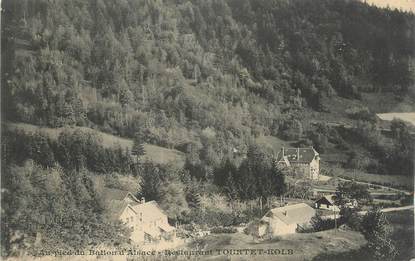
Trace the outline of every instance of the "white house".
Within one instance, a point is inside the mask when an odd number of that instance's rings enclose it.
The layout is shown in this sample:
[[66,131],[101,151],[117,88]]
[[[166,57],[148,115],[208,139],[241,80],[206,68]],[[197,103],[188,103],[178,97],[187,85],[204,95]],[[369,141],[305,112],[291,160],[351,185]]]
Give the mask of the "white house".
[[311,219],[316,213],[316,210],[304,203],[300,203],[298,204],[290,205],[282,207],[272,209],[266,213],[266,214],[260,221],[258,227],[257,235],[260,237],[268,236],[271,237],[281,235],[296,233],[298,228],[303,228],[309,226]]
[[115,221],[120,221],[126,225],[131,231],[131,240],[136,243],[145,243],[163,241],[172,241],[175,237],[175,228],[169,225],[167,215],[162,211],[157,202],[153,201],[145,202],[145,199],[139,200],[129,192],[121,190],[106,188],[103,193],[105,202],[107,206],[107,212],[111,219]]
[[285,148],[283,147],[277,156],[276,160],[278,165],[284,167],[294,169],[305,177],[315,180],[319,179],[319,170],[320,172],[319,166],[320,160],[319,153],[315,149],[311,147],[307,148]]

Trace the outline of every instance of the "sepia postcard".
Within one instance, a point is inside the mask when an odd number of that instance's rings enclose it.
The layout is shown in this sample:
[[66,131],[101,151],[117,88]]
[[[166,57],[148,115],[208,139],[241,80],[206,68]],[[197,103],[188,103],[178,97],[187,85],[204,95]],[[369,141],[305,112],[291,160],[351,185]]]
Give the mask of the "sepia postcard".
[[7,261],[95,261],[171,261],[187,260],[326,261],[415,260],[414,226],[415,104],[415,0],[1,0],[1,202],[0,259]]

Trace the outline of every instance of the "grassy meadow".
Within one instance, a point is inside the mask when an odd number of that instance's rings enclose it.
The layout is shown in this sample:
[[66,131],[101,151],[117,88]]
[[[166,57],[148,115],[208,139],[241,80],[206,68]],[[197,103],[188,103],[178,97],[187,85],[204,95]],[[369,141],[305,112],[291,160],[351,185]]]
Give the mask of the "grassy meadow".
[[413,176],[393,175],[385,175],[368,173],[358,170],[352,170],[335,167],[329,169],[324,173],[329,176],[338,177],[346,179],[353,179],[357,181],[371,183],[379,185],[388,186],[395,188],[400,188],[412,191],[413,189],[414,180]]
[[[271,240],[263,241],[253,240],[252,236],[247,235],[242,233],[210,235],[195,241],[188,246],[191,250],[197,248],[205,250],[214,250],[215,256],[206,257],[206,260],[285,260],[309,260],[323,252],[330,251],[334,251],[338,253],[348,251],[359,248],[366,243],[363,237],[360,233],[352,231],[331,230],[314,233],[300,233],[283,236]],[[226,250],[227,249],[261,249],[265,250],[270,249],[293,249],[293,255],[251,255],[235,256],[217,255],[216,249]]]
[[[32,132],[41,131],[47,134],[52,139],[56,140],[61,132],[65,129],[71,131],[80,130],[84,132],[91,132],[98,136],[101,142],[101,145],[106,148],[117,147],[121,147],[125,149],[131,150],[133,146],[133,140],[116,136],[99,131],[86,127],[77,127],[55,128],[39,127],[39,126],[23,123],[7,123],[6,127],[11,129],[22,130],[26,132]],[[144,148],[145,154],[142,158],[142,160],[149,161],[160,164],[173,163],[177,164],[180,166],[184,166],[184,153],[177,150],[165,148],[158,146],[150,144],[144,144]]]

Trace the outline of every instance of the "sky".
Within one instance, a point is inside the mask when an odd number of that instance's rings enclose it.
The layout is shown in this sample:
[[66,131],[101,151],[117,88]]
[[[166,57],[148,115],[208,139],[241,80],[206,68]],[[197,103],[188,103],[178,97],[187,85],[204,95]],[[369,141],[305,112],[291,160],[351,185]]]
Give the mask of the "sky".
[[415,13],[415,0],[362,0],[360,0],[364,2],[365,1],[369,4],[373,4],[372,3],[380,7],[385,7],[389,6],[391,8],[396,8],[401,9],[406,11],[410,11]]

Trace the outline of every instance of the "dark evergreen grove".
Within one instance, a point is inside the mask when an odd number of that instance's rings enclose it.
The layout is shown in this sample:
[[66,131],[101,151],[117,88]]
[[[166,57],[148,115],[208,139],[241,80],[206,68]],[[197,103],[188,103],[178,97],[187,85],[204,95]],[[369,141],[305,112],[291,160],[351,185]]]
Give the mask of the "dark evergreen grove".
[[[117,225],[107,226],[105,235],[92,232],[107,222],[101,218],[102,208],[92,184],[92,176],[117,174],[142,178],[140,185],[145,186],[139,196],[157,200],[167,207],[171,218],[182,222],[199,216],[200,193],[204,191],[221,193],[232,199],[245,200],[281,195],[285,190],[284,177],[275,167],[271,156],[255,144],[255,137],[272,136],[317,148],[320,153],[334,149],[348,152],[346,166],[374,173],[411,175],[413,171],[413,137],[405,122],[393,121],[387,138],[378,129],[374,112],[364,106],[364,96],[389,97],[394,102],[415,102],[414,79],[415,16],[410,13],[378,8],[350,0],[95,0],[3,0],[2,5],[2,121],[30,123],[51,128],[81,126],[132,139],[136,142],[132,152],[119,148],[104,148],[101,141],[91,133],[65,131],[54,140],[45,133],[12,132],[2,128],[2,186],[7,189],[4,199],[17,204],[20,208],[4,205],[8,226],[3,222],[7,236],[1,245],[10,253],[16,244],[29,245],[35,241],[37,230],[22,227],[18,219],[29,218],[33,224],[41,224],[45,212],[55,217],[72,214],[77,230],[58,231],[57,227],[41,228],[40,232],[55,235],[46,244],[69,242],[86,245],[96,242],[110,242],[113,234],[117,242],[124,242],[124,231]],[[145,163],[136,163],[132,154],[143,155],[143,142],[183,151],[186,156],[184,169]],[[323,123],[310,124],[309,113],[316,119],[332,118],[349,122],[349,128],[334,127]],[[340,112],[333,100],[360,106]],[[10,240],[20,233],[27,234],[16,242]],[[81,232],[89,236],[81,243],[78,236]],[[40,211],[32,209],[35,201],[41,204]],[[171,203],[171,194],[178,200]],[[179,207],[171,210],[172,203]]]

